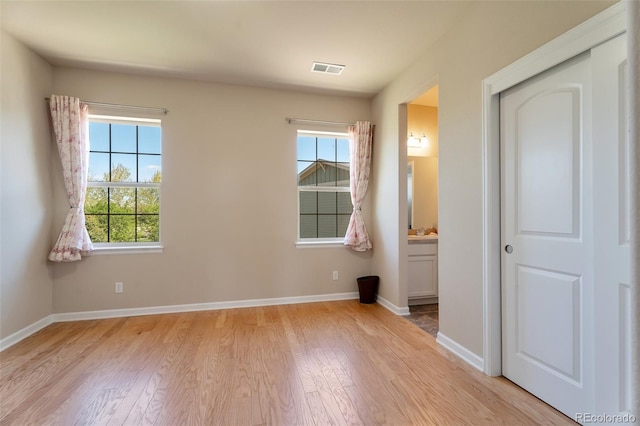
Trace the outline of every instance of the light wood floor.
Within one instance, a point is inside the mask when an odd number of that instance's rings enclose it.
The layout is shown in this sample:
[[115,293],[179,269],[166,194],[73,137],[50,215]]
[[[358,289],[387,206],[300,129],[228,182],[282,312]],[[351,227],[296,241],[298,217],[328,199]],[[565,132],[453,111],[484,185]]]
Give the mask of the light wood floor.
[[356,301],[346,301],[96,320],[53,324],[0,354],[0,425],[54,424],[165,425],[319,425],[336,424],[389,425],[464,424],[571,424],[572,421],[503,378],[489,378],[457,359],[416,326],[377,305],[361,305]]

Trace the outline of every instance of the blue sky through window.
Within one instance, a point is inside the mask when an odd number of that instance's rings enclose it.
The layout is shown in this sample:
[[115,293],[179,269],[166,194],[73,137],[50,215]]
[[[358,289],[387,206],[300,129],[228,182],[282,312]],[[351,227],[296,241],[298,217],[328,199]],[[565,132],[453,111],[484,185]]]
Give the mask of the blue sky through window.
[[90,122],[90,149],[96,151],[109,151],[109,124],[105,123]]
[[143,126],[139,126],[138,131],[138,145],[139,153],[154,154],[161,154],[161,127]]
[[[116,153],[111,153],[111,170],[120,164],[127,168],[131,174],[127,181],[136,182],[136,172],[139,182],[148,182],[152,180],[154,174],[161,169],[161,156],[148,154],[161,154],[161,127],[151,126],[120,124],[111,124],[111,151]],[[90,122],[90,150],[103,152],[91,152],[89,163],[89,181],[105,181],[104,177],[109,175],[110,166],[109,123]],[[136,127],[138,127],[138,141],[136,154]]]
[[111,127],[111,150],[115,152],[121,152],[136,153],[136,126],[132,125],[112,124]]

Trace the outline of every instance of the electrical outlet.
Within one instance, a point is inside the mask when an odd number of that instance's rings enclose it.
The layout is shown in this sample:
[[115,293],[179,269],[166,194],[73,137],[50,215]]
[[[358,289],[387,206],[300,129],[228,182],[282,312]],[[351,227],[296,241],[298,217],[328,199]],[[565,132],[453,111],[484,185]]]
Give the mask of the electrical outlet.
[[115,285],[115,293],[123,293],[124,289],[123,286],[123,282],[116,282]]
[[333,271],[332,277],[333,281],[337,281],[339,278],[339,272],[337,271]]

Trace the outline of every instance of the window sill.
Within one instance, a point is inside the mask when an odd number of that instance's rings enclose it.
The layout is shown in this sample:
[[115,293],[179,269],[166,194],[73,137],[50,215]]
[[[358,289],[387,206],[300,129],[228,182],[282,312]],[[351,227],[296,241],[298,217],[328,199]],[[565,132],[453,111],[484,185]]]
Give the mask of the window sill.
[[94,244],[94,250],[88,255],[91,256],[109,255],[116,254],[118,255],[123,254],[146,254],[163,253],[163,246],[158,244],[159,245],[100,245]]
[[295,242],[296,248],[329,248],[342,247],[346,247],[344,244],[344,240],[340,239],[341,240],[299,240]]

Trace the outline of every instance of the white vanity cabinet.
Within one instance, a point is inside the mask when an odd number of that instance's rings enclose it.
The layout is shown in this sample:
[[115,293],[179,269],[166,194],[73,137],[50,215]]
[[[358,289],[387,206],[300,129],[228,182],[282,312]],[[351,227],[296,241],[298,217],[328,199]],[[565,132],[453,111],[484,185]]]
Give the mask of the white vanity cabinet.
[[426,240],[424,241],[410,241],[408,247],[408,300],[415,299],[436,298],[438,294],[437,252],[438,248],[437,240]]

